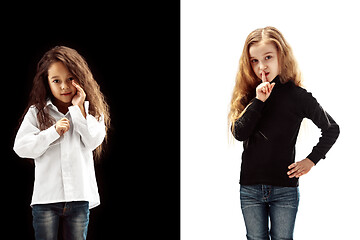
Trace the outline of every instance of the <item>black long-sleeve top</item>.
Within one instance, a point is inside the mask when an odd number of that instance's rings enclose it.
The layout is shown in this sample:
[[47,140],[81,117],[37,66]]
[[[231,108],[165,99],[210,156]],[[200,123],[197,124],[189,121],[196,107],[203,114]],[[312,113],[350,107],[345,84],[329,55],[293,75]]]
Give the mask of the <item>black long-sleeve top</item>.
[[264,102],[255,98],[250,103],[243,115],[235,122],[233,135],[236,139],[243,142],[244,150],[242,155],[242,159],[240,179],[240,184],[245,185],[264,184],[277,186],[292,187],[298,186],[298,178],[289,178],[287,172],[289,171],[288,166],[295,162],[295,146],[301,123],[304,117],[310,119],[321,129],[321,136],[318,143],[313,148],[311,152],[307,157],[316,164],[320,159],[324,159],[326,154],[335,142],[339,135],[339,127],[330,115],[324,110],[313,96],[303,88],[296,86],[292,81],[282,84],[277,76],[272,82],[276,83],[268,99]]

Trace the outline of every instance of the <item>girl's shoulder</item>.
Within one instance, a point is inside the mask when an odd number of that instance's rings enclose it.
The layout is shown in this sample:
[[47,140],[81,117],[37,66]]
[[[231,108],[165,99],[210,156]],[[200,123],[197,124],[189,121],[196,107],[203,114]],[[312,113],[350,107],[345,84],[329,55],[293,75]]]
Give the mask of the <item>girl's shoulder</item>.
[[35,114],[35,116],[38,112],[38,110],[36,106],[34,105],[32,105],[28,108],[27,113],[28,114],[33,114],[31,115]]
[[32,122],[37,120],[37,116],[39,111],[38,110],[36,106],[35,105],[31,105],[23,116],[23,120],[31,121]]
[[310,96],[312,96],[311,92],[310,92],[305,88],[303,86],[299,86],[297,85],[292,81],[288,81],[288,82],[284,84],[286,91],[290,92],[292,96],[293,95],[302,98],[306,98]]
[[293,92],[294,99],[297,105],[303,109],[316,108],[319,104],[317,100],[313,95],[311,91],[308,90],[303,87],[294,85]]

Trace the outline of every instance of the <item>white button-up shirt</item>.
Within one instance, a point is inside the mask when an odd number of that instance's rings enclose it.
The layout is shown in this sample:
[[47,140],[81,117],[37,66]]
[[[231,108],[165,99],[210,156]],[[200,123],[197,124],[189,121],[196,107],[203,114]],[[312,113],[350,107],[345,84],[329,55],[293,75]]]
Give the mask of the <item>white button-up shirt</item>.
[[97,186],[92,151],[103,142],[106,132],[103,117],[98,122],[94,116],[88,114],[89,102],[85,101],[84,105],[86,114],[86,120],[78,106],[70,106],[68,111],[64,116],[49,99],[46,106],[50,114],[57,121],[65,116],[70,122],[70,128],[62,137],[57,133],[54,125],[45,130],[40,131],[37,116],[37,110],[34,106],[30,107],[22,122],[15,139],[14,150],[20,157],[34,159],[35,165],[35,179],[31,206],[35,204],[42,204],[59,202],[82,201],[89,201],[89,208],[97,207],[100,203],[100,199]]

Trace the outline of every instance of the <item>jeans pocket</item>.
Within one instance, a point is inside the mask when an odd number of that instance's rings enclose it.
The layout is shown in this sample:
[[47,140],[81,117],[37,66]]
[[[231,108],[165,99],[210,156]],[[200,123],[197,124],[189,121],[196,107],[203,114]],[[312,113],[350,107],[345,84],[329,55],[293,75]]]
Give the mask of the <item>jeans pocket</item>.
[[257,186],[253,186],[241,185],[240,188],[240,196],[241,208],[244,209],[250,207],[255,207],[261,204],[261,197],[258,190]]
[[272,205],[278,207],[297,208],[298,208],[300,197],[300,195],[298,187],[280,187],[282,188],[277,188],[274,192],[273,198]]

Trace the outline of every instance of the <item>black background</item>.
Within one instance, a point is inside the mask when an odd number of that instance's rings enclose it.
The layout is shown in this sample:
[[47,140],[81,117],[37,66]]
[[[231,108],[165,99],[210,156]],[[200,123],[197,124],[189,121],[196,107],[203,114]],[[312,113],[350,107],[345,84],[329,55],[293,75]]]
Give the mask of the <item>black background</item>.
[[110,106],[112,125],[109,135],[107,150],[100,163],[95,166],[101,201],[101,205],[91,210],[88,234],[88,239],[118,239],[122,238],[139,239],[150,237],[157,239],[180,239],[180,3],[175,1],[171,5],[131,6],[122,4],[106,5],[86,5],[63,2],[54,6],[44,5],[13,6],[3,10],[4,14],[1,18],[0,77],[1,108],[2,112],[1,131],[7,144],[2,146],[2,160],[1,218],[5,224],[1,224],[1,236],[12,236],[12,239],[33,239],[32,219],[30,206],[34,177],[34,167],[32,163],[18,157],[12,149],[18,121],[26,107],[37,63],[45,52],[56,45],[64,45],[75,49],[86,59]]

